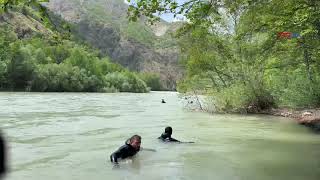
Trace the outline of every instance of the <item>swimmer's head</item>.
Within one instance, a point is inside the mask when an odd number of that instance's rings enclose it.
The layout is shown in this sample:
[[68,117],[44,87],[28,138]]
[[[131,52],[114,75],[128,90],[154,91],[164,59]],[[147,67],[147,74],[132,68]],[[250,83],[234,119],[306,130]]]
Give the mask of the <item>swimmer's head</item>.
[[165,133],[170,136],[172,135],[172,127],[169,126],[165,128]]
[[129,140],[129,144],[136,150],[139,151],[140,150],[141,140],[141,136],[137,135],[132,136]]

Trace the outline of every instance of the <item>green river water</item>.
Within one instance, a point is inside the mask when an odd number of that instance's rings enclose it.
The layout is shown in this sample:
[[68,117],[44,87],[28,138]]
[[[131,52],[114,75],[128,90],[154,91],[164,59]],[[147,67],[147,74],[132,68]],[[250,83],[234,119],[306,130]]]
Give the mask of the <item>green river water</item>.
[[[191,112],[183,108],[186,102],[178,98],[178,94],[171,92],[152,92],[145,94],[120,93],[116,94],[92,93],[0,93],[0,126],[8,141],[10,157],[10,172],[7,176],[6,180],[115,180],[119,179],[142,180],[320,180],[320,136],[288,119],[270,116],[254,115],[219,115],[196,112]],[[119,147],[124,144],[125,140],[133,134],[138,134],[142,136],[142,147],[156,149],[156,152],[142,151],[131,160],[120,162],[120,168],[114,168],[109,161],[109,155]],[[168,124],[174,128],[173,137],[183,141],[194,141],[194,144],[163,144],[156,139]],[[161,99],[165,99],[168,103],[162,104]]]

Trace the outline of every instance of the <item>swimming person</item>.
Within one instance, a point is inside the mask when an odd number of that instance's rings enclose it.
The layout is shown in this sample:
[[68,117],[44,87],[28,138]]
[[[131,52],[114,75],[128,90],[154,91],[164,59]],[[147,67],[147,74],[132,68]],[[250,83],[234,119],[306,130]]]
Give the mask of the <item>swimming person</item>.
[[111,162],[117,164],[119,159],[123,159],[134,156],[135,155],[140,151],[141,140],[141,136],[137,135],[133,135],[128,141],[126,141],[125,145],[121,146],[118,150],[111,154],[110,159]]
[[195,143],[193,142],[182,142],[178,140],[171,137],[173,129],[172,131],[172,127],[169,126],[165,128],[165,131],[166,132],[162,133],[160,137],[157,138],[161,140],[164,142],[170,142],[185,143]]
[[161,134],[161,136],[157,138],[165,142],[180,142],[180,141],[175,139],[171,137],[172,133],[172,127],[169,126],[165,128],[165,132]]
[[2,135],[1,136],[1,131],[0,134],[0,179],[2,179],[2,176],[3,178],[6,172],[6,148],[5,141]]

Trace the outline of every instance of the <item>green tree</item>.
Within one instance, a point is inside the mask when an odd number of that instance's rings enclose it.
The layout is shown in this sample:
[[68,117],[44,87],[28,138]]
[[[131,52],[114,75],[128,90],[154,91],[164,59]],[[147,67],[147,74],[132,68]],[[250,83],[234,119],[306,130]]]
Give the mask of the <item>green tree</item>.
[[[182,13],[188,20],[178,33],[180,48],[185,55],[182,61],[186,69],[186,77],[179,85],[179,89],[186,91],[200,90],[200,92],[209,94],[214,97],[216,106],[222,110],[228,109],[232,111],[258,111],[277,105],[310,106],[319,106],[319,66],[320,12],[320,1],[310,0],[289,0],[285,2],[278,0],[269,1],[241,0],[202,1],[192,0],[179,4],[175,1],[157,0],[133,0],[128,10],[131,21],[144,14],[152,21],[159,19],[154,15],[169,12],[177,15]],[[283,31],[298,33],[299,38],[283,38],[276,36]]]
[[23,45],[19,43],[15,43],[13,46],[12,51],[12,57],[9,62],[8,65],[7,69],[8,73],[8,78],[13,89],[24,89],[28,87],[30,82],[31,81],[35,66],[35,62],[34,58],[32,54],[33,49],[31,45],[23,46]]
[[10,60],[12,55],[10,45],[11,42],[16,40],[17,39],[15,35],[9,28],[4,26],[5,27],[0,27],[0,89],[1,89],[5,88],[8,84],[7,77],[8,76],[7,72],[8,64]]
[[144,81],[149,88],[153,91],[159,91],[163,90],[163,89],[159,75],[150,73],[141,73],[137,75],[139,76],[138,77]]
[[126,71],[127,72],[116,72],[107,74],[105,78],[106,81],[109,86],[115,88],[121,92],[129,92],[144,93],[149,91],[145,82],[139,78],[134,74],[130,72]]

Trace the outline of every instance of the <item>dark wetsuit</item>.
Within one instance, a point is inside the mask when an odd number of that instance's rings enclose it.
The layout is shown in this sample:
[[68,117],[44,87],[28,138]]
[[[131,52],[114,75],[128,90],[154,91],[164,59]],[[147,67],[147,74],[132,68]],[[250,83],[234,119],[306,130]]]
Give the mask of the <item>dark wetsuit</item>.
[[173,138],[168,134],[166,133],[162,133],[160,137],[157,138],[165,142],[180,142],[180,141]]
[[5,147],[5,143],[3,138],[1,134],[0,132],[0,179],[1,177],[6,171],[6,158]]
[[139,152],[139,150],[135,150],[130,144],[126,144],[122,146],[121,146],[118,150],[111,154],[110,158],[111,162],[116,163],[117,163],[119,158],[124,159],[128,157],[132,157],[133,156],[138,152]]

